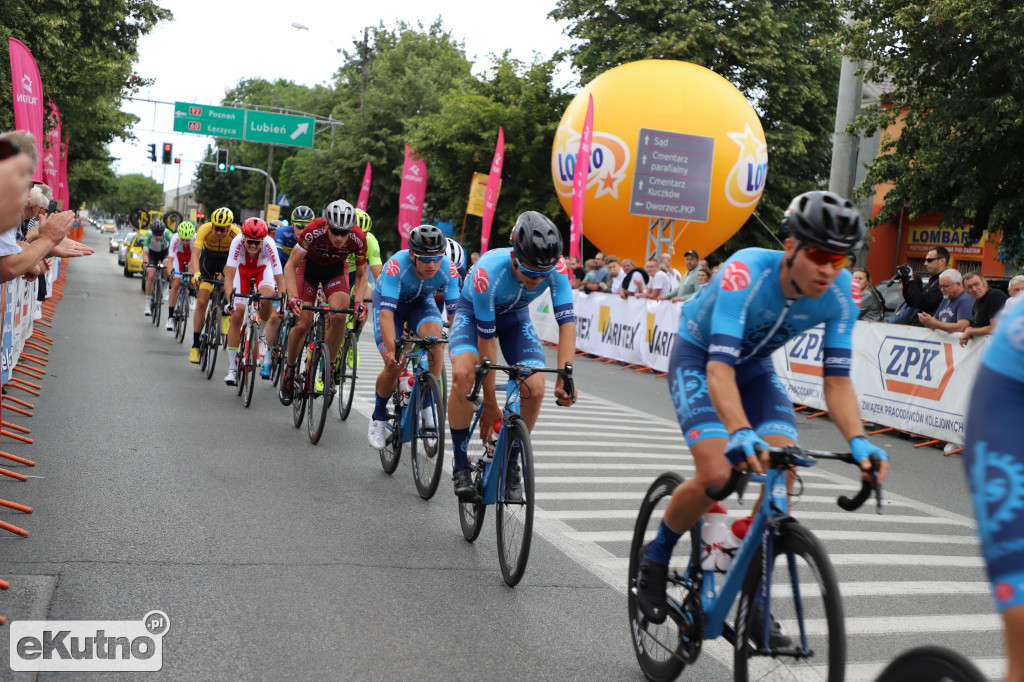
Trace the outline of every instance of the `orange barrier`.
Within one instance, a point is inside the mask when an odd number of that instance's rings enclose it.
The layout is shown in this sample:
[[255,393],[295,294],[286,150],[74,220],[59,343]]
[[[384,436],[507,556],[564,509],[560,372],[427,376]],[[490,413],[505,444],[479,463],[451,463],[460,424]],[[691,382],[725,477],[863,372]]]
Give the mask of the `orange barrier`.
[[29,466],[33,467],[35,466],[35,462],[31,460],[23,458],[4,452],[0,451],[0,457]]
[[33,509],[30,507],[16,503],[11,502],[6,500],[0,499],[0,506],[6,507],[29,514],[33,513]]

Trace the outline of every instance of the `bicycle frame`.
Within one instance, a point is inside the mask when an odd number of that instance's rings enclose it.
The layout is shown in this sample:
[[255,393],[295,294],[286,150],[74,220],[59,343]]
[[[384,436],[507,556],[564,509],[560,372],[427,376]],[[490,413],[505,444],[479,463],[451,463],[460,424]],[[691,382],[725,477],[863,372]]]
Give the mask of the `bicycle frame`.
[[[491,461],[485,463],[485,469],[482,481],[482,504],[487,505],[493,505],[497,502],[499,472],[501,468],[494,465],[503,461],[505,456],[507,443],[507,424],[512,417],[519,416],[520,404],[520,379],[511,379],[505,384],[506,400],[503,409],[502,425],[495,446],[494,456]],[[482,411],[482,406],[477,410],[470,427],[470,434],[475,433]]]
[[402,442],[411,442],[413,417],[416,411],[412,409],[407,409],[410,405],[418,405],[418,396],[421,389],[420,375],[429,371],[429,350],[421,346],[413,355],[406,354],[403,370],[414,360],[417,366],[413,372],[415,377],[408,404],[400,408],[402,412],[399,424],[399,437]]

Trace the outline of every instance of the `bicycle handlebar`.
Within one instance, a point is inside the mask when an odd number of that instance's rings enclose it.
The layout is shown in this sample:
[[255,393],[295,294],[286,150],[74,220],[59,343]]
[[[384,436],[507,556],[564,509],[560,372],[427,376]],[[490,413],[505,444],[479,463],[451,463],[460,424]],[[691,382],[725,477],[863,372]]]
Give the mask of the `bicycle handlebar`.
[[[770,454],[770,469],[788,469],[791,465],[804,466],[813,466],[815,462],[807,457],[815,459],[831,459],[859,465],[850,453],[837,453],[826,451],[807,450],[794,445],[785,447],[772,447],[767,449]],[[852,498],[844,495],[837,498],[837,505],[846,511],[854,511],[862,506],[871,494],[875,492],[877,513],[882,515],[882,486],[877,481],[880,459],[873,454],[870,458],[872,480],[863,480],[860,491]],[[741,495],[751,475],[749,471],[742,471],[734,468],[727,482],[723,487],[707,486],[704,493],[713,501],[721,501],[738,491]]]
[[562,369],[554,368],[541,368],[527,367],[521,364],[505,366],[491,364],[490,358],[485,356],[475,370],[475,380],[472,391],[465,398],[471,403],[477,402],[482,384],[490,370],[497,370],[505,372],[513,381],[525,378],[535,373],[555,373],[563,378],[563,388],[570,397],[575,395],[572,373],[573,369],[572,363],[566,362]]

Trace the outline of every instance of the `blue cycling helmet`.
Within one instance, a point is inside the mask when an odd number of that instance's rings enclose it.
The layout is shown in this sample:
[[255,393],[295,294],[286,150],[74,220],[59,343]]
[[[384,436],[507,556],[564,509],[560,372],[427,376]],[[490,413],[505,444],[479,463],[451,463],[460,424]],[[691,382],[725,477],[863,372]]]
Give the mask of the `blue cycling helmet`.
[[277,229],[274,236],[275,244],[284,248],[292,248],[297,244],[297,240],[295,236],[293,226],[289,225],[283,225]]

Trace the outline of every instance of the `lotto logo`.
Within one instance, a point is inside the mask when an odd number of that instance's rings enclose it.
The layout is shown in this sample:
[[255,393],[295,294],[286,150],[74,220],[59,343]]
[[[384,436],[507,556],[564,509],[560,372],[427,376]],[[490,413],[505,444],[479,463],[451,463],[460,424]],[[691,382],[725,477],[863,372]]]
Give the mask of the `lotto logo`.
[[474,288],[477,293],[483,293],[487,291],[489,286],[489,277],[486,271],[482,268],[478,267],[475,272],[473,280]]
[[394,277],[399,275],[400,271],[400,267],[395,259],[389,259],[385,267],[385,271],[388,276]]
[[459,273],[458,269],[454,263],[453,262],[450,266],[450,274],[453,278],[457,278],[459,277]]
[[722,289],[726,291],[737,291],[742,290],[749,286],[751,281],[751,276],[748,267],[742,262],[736,261],[729,264],[722,274]]
[[558,273],[565,275],[569,275],[569,268],[567,264],[563,258],[559,258],[555,268]]
[[858,281],[852,279],[852,286],[851,293],[855,304],[859,307],[861,306],[862,296],[862,291]]

